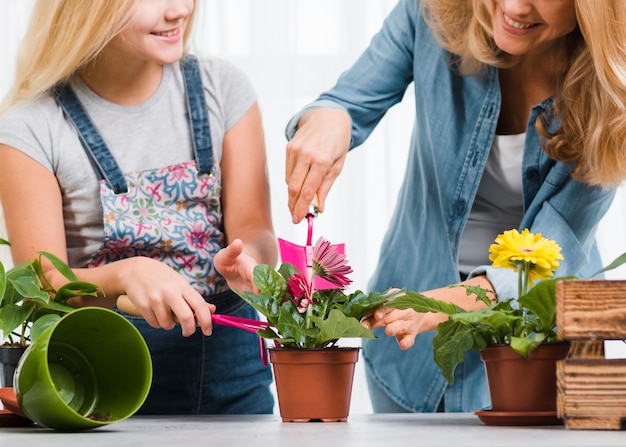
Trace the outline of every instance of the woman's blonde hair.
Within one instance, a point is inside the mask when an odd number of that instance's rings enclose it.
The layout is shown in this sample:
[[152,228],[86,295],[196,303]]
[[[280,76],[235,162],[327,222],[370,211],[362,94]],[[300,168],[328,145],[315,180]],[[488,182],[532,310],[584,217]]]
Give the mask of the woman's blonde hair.
[[[561,124],[559,129],[552,133],[545,129],[543,119],[538,120],[535,127],[547,139],[544,148],[549,156],[558,161],[575,162],[572,177],[589,184],[606,187],[620,185],[626,176],[626,0],[574,0],[578,29],[572,33],[570,41],[570,60],[555,94],[555,108]],[[510,62],[494,43],[491,18],[483,0],[422,0],[423,14],[441,45],[455,56],[454,63],[462,74],[479,74],[487,65],[503,68],[510,67]]]
[[[128,23],[135,0],[37,0],[26,35],[21,44],[18,56],[15,83],[5,98],[0,109],[0,114],[19,101],[34,99],[46,93],[57,84],[67,81],[72,75],[92,61],[100,52]],[[193,22],[193,12],[184,35],[184,42],[188,44]]]

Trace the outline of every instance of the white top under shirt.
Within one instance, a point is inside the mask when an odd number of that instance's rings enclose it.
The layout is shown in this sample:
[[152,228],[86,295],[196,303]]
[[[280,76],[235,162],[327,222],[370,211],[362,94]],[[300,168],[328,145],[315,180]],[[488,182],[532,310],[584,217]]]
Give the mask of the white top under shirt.
[[459,272],[468,273],[478,266],[489,264],[489,246],[494,243],[496,237],[505,230],[517,229],[523,215],[522,162],[526,133],[515,135],[496,135],[486,165],[469,217],[461,238],[459,249]]

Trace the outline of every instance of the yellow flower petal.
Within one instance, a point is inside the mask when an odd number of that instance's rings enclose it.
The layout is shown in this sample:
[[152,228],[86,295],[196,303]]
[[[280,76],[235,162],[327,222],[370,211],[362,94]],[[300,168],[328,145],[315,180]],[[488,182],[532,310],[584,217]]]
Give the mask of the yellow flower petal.
[[526,228],[520,233],[514,229],[506,231],[496,237],[495,244],[490,245],[490,254],[489,259],[495,268],[510,268],[517,272],[525,265],[529,265],[529,282],[551,277],[563,258],[560,252],[561,248],[555,241],[544,238],[541,233],[533,234]]

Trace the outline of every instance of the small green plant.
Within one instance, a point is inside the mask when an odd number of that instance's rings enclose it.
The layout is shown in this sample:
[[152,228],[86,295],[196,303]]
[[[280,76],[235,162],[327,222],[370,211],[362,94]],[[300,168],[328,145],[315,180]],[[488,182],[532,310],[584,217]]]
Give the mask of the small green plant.
[[[325,238],[320,238],[313,249],[313,264],[311,276],[307,276],[290,263],[283,263],[278,270],[268,265],[257,265],[254,270],[254,281],[260,293],[245,291],[236,293],[265,316],[269,325],[256,332],[263,338],[272,339],[287,348],[325,348],[334,346],[340,338],[375,338],[372,332],[360,324],[360,320],[369,312],[381,304],[401,294],[404,290],[396,290],[384,293],[374,292],[368,294],[358,291],[348,294],[344,293],[344,288],[351,282],[346,276],[353,270],[348,266],[345,255],[341,254]],[[334,283],[338,288],[315,290],[314,284],[315,275]]]
[[[53,254],[45,252],[39,252],[39,257],[17,265],[7,271],[0,261],[0,332],[5,345],[11,345],[24,347],[47,327],[60,319],[63,314],[73,311],[75,308],[66,303],[68,299],[78,296],[97,296],[98,287],[90,283],[78,281],[74,273],[66,264]],[[69,282],[57,289],[53,288],[44,275],[41,262],[45,257]],[[11,245],[8,241],[0,238],[0,245]]]
[[[571,280],[576,277],[553,278],[553,272],[558,267],[561,256],[559,246],[553,241],[530,233],[526,228],[521,234],[516,230],[506,231],[496,238],[496,243],[490,247],[490,259],[495,267],[510,268],[518,272],[518,299],[508,298],[496,302],[492,292],[477,286],[464,286],[468,295],[475,294],[476,300],[485,303],[485,307],[472,311],[467,311],[454,304],[438,300],[410,291],[388,303],[384,306],[400,309],[412,309],[418,312],[433,312],[448,315],[448,320],[439,324],[433,342],[435,361],[449,383],[453,383],[455,367],[463,361],[467,350],[480,350],[490,345],[507,344],[525,358],[540,344],[556,342],[556,281]],[[597,272],[593,276],[617,267],[626,261],[626,252],[608,266]],[[535,280],[542,281],[533,286]]]

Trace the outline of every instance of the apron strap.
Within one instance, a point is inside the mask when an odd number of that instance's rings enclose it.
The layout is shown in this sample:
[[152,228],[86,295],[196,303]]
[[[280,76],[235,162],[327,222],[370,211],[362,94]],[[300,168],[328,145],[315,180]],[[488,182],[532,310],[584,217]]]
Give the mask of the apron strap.
[[[122,194],[128,191],[127,185],[122,172],[104,141],[75,93],[69,84],[63,84],[56,87],[53,92],[55,98],[78,131],[80,140],[94,168],[100,179],[104,179],[116,194]],[[191,136],[191,142],[198,170],[199,175],[209,175],[213,166],[213,155],[208,114],[200,72],[198,60],[195,56],[187,55],[180,63],[185,85],[187,114]]]
[[191,137],[194,154],[198,169],[200,175],[208,175],[211,171],[213,164],[213,155],[211,138],[207,107],[197,58],[192,55],[187,55],[180,63],[185,83],[187,112],[190,123]]
[[117,194],[126,193],[128,189],[121,170],[112,155],[108,147],[97,130],[81,103],[69,84],[58,85],[54,90],[54,96],[57,101],[78,131],[79,137],[82,145],[87,153],[94,168],[100,179],[105,179],[113,191]]

